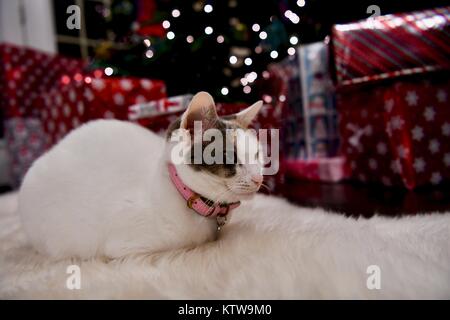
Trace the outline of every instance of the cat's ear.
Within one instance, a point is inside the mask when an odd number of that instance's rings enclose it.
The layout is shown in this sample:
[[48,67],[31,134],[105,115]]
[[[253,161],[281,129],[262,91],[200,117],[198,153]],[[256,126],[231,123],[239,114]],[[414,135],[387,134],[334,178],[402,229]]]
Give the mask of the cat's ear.
[[198,92],[192,99],[187,109],[181,117],[181,121],[180,128],[189,130],[194,128],[194,121],[201,121],[203,130],[214,127],[214,126],[218,120],[218,116],[216,110],[215,104],[213,98],[209,93],[205,92]]
[[260,110],[263,105],[263,101],[260,100],[255,103],[249,107],[243,110],[236,114],[235,115],[235,120],[238,124],[244,128],[247,128],[250,124],[256,117]]

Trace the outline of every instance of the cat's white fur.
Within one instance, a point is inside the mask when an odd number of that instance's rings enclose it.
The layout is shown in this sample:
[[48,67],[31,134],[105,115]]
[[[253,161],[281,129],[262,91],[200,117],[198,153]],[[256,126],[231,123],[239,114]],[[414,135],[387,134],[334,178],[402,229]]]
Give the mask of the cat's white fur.
[[[216,233],[216,220],[202,217],[191,210],[171,182],[167,168],[174,143],[166,143],[164,139],[146,129],[131,123],[113,120],[99,120],[88,123],[68,134],[60,143],[34,162],[24,179],[19,196],[19,210],[25,230],[32,244],[37,250],[54,258],[75,257],[88,258],[96,256],[119,257],[134,253],[157,252],[202,244],[214,240]],[[251,182],[250,170],[245,170],[246,166],[237,168],[238,172],[234,177],[225,179],[200,171],[196,171],[189,165],[182,163],[177,165],[177,171],[184,183],[197,193],[214,201],[233,202],[247,197],[258,190],[258,186]],[[206,107],[216,116],[214,103],[207,93],[199,93],[193,99],[183,118],[181,128],[186,127],[185,118],[201,119]],[[254,118],[262,103],[257,103],[238,115],[243,121],[249,117]],[[238,189],[243,180],[248,182],[248,190]],[[243,144],[236,143],[238,148]]]
[[[130,255],[121,259],[105,260],[99,258],[86,260],[66,259],[55,262],[35,252],[26,241],[16,211],[16,195],[0,196],[0,298],[121,299],[298,299],[450,299],[450,212],[411,216],[395,219],[376,216],[370,219],[355,219],[317,209],[300,208],[273,196],[257,195],[237,209],[229,225],[223,229],[218,240],[192,247],[155,253]],[[71,275],[66,272],[69,265],[79,265],[81,273],[81,289],[69,290],[66,284]],[[370,265],[380,266],[381,288],[370,290],[367,286],[368,275],[367,270]]]

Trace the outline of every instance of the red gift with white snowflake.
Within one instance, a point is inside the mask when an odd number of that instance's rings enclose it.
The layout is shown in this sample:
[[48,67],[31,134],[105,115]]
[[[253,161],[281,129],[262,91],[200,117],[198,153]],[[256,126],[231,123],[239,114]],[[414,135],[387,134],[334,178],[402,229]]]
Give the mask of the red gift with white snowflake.
[[128,120],[128,107],[133,104],[140,103],[162,98],[166,96],[166,90],[164,82],[157,80],[144,79],[128,77],[117,77],[105,78],[99,75],[95,77],[96,71],[92,74],[85,74],[80,77],[74,75],[61,77],[58,85],[42,96],[42,102],[40,114],[45,130],[48,136],[48,148],[64,137],[67,133],[81,124],[91,120],[104,118],[111,119]]
[[381,182],[385,185],[402,185],[409,189],[428,184],[437,184],[450,179],[450,105],[448,96],[450,91],[450,46],[442,40],[450,31],[450,11],[448,7],[420,12],[383,16],[345,25],[334,26],[333,39],[337,77],[337,102],[340,115],[341,152],[346,158],[346,162],[354,177],[360,180]]
[[0,60],[2,61],[0,65],[0,101],[6,118],[19,117],[32,117],[36,115],[35,111],[36,103],[42,94],[46,92],[53,87],[57,80],[64,74],[80,74],[85,66],[84,61],[50,54],[40,51],[10,44],[0,44]]
[[83,123],[90,120],[102,118],[114,118],[128,120],[128,106],[136,103],[149,101],[166,97],[166,89],[163,81],[127,77],[119,78],[114,77],[108,78],[103,76],[103,72],[99,70],[85,72],[86,63],[80,60],[49,54],[32,49],[2,43],[0,47],[0,55],[2,62],[0,66],[0,102],[5,120],[5,135],[10,163],[11,183],[14,187],[18,187],[22,178],[34,160],[71,130]]

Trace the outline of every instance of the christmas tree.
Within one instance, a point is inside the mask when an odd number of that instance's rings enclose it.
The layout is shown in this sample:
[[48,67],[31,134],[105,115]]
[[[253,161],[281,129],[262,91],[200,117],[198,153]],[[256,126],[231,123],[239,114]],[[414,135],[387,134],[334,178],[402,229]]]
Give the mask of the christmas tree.
[[[367,18],[370,14],[369,8],[373,1],[363,0],[356,3],[348,2],[345,6],[336,1],[302,0],[280,0],[248,1],[226,0],[219,1],[203,0],[192,1],[172,0],[113,0],[101,11],[106,21],[106,40],[96,47],[91,67],[112,67],[112,75],[130,75],[165,80],[169,96],[196,92],[200,90],[210,91],[219,101],[253,101],[262,97],[262,93],[255,86],[263,77],[269,63],[280,61],[287,56],[295,54],[295,45],[324,40],[330,33],[331,25]],[[376,1],[382,14],[419,9],[424,6],[440,5],[442,1],[432,1],[422,5],[416,3],[406,4],[401,1]]]
[[252,86],[261,78],[268,64],[295,53],[294,47],[299,43],[298,27],[300,20],[299,11],[306,5],[304,0],[296,2],[292,11],[289,1],[266,1],[263,6],[255,7],[255,2],[230,0],[226,1],[189,1],[127,0],[125,1],[113,1],[109,13],[108,26],[112,33],[111,41],[127,43],[123,48],[113,48],[106,42],[98,47],[92,67],[112,67],[115,75],[131,75],[161,79],[166,82],[169,96],[202,90],[208,91],[223,101],[254,100],[260,98],[260,94]]

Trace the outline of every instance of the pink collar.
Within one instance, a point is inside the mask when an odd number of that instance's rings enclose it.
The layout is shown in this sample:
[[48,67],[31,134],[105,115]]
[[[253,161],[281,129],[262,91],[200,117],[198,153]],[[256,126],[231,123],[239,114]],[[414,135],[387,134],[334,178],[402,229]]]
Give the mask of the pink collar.
[[[178,175],[175,167],[173,164],[169,164],[168,167],[170,177],[175,186],[179,192],[187,202],[187,206],[192,209],[199,214],[203,216],[208,217],[226,218],[227,214],[233,209],[237,208],[241,204],[238,202],[228,204],[220,203],[212,206],[208,204],[202,197],[193,191],[183,183]],[[218,220],[219,228],[227,220],[223,220],[221,224]]]

